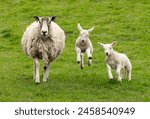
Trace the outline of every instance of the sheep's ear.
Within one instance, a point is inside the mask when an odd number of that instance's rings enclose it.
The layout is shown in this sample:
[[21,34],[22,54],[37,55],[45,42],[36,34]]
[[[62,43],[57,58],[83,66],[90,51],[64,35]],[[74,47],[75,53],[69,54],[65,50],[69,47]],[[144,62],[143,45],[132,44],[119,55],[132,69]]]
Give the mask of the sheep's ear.
[[56,17],[57,16],[53,16],[52,18],[51,16],[51,21],[54,21]]
[[37,16],[34,16],[35,20],[38,21],[41,19]]
[[94,27],[94,25],[92,28],[88,30],[89,33],[93,31]]
[[82,31],[83,30],[81,26],[80,27],[80,22],[79,24],[78,22],[77,27],[79,30],[80,31]]
[[104,46],[104,44],[99,42],[98,41],[98,45],[102,47]]
[[117,41],[115,41],[111,43],[111,46],[114,47],[117,43]]

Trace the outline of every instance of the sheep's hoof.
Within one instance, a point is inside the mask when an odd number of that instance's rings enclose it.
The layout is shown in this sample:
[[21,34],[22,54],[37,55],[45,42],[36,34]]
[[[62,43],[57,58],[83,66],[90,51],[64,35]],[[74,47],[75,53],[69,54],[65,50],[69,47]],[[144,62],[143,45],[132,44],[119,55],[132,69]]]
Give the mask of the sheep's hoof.
[[112,79],[114,78],[110,78],[110,81],[114,80]]
[[80,68],[83,69],[83,67]]

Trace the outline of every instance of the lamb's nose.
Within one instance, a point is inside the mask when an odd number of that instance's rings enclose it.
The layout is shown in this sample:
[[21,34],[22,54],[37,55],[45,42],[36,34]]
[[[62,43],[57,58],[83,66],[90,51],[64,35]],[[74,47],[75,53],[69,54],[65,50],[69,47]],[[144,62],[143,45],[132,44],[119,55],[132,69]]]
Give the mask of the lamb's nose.
[[108,53],[105,54],[108,56]]
[[81,41],[84,42],[84,40]]

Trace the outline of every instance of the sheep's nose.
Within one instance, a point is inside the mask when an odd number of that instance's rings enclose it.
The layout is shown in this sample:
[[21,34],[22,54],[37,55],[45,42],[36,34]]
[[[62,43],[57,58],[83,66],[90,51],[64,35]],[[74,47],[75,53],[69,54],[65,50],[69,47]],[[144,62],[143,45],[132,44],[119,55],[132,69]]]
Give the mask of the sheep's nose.
[[43,34],[46,34],[48,32],[46,31],[42,31]]
[[106,53],[107,57],[109,54],[110,53]]
[[81,41],[84,42],[84,40]]

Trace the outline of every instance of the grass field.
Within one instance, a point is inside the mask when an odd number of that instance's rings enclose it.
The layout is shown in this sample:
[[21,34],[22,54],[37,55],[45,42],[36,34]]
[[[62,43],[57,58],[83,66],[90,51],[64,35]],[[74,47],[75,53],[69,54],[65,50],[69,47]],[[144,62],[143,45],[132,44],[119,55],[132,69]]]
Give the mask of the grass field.
[[[94,101],[98,102],[127,101],[150,101],[150,24],[150,0],[0,0],[0,67],[0,101],[74,101]],[[65,32],[67,36],[65,50],[51,66],[50,74],[48,83],[43,83],[41,79],[41,85],[35,85],[33,79],[33,64],[32,60],[24,54],[20,44],[23,32],[30,23],[34,21],[33,16],[51,16],[53,15],[57,15],[56,23],[58,23]],[[132,81],[123,80],[123,82],[119,83],[115,80],[111,82],[108,78],[104,59],[105,57],[102,49],[97,44],[98,41],[105,43],[109,43],[115,40],[119,41],[115,48],[119,52],[123,52],[127,54],[131,61],[133,66]],[[92,66],[88,68],[87,63],[82,71],[76,61],[76,55],[74,45],[75,41],[79,34],[77,27],[79,21],[84,28],[90,28],[95,25],[95,28],[91,34],[90,37],[94,47],[93,62]],[[43,72],[43,65],[41,60],[41,69],[40,74],[42,80]],[[116,75],[114,71],[115,78],[116,80]]]

